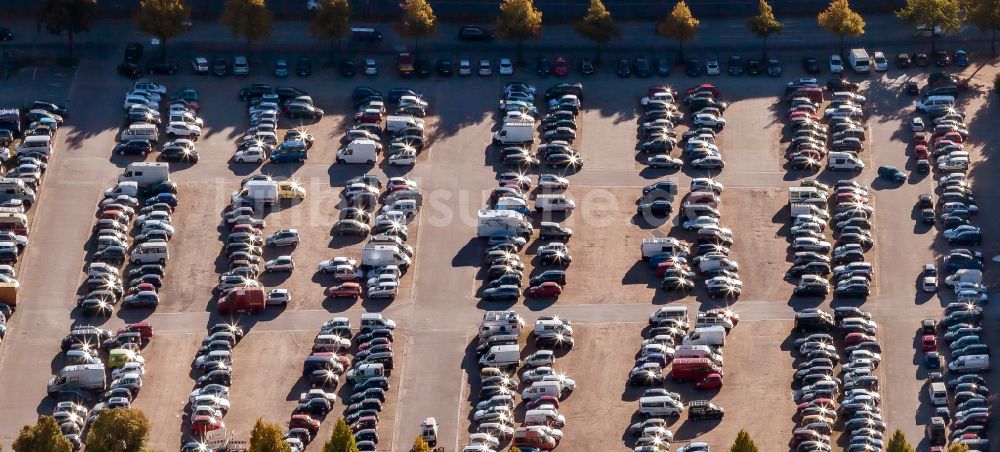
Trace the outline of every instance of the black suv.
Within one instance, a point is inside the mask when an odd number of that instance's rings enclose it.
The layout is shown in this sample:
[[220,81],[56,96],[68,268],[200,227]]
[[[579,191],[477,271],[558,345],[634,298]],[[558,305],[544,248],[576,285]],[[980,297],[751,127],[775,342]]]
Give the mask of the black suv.
[[835,324],[832,315],[825,312],[813,309],[809,309],[796,313],[795,318],[795,330],[799,332],[820,331],[833,331]]
[[490,42],[494,40],[493,34],[487,30],[477,26],[462,26],[459,31],[459,39],[465,41],[475,41]]
[[273,86],[266,84],[255,83],[246,88],[241,89],[239,95],[240,100],[246,101],[255,99],[265,94],[273,94],[275,91]]
[[743,64],[743,60],[741,55],[730,55],[728,63],[728,74],[736,76],[742,75],[744,69]]
[[452,60],[445,58],[437,60],[436,66],[436,70],[439,75],[444,76],[451,76],[453,73],[453,65]]
[[144,156],[148,154],[152,151],[152,143],[148,140],[129,140],[129,141],[116,145],[113,152],[119,155],[126,155],[131,154]]
[[229,67],[228,63],[225,58],[219,57],[214,57],[212,64],[212,70],[214,75],[219,76],[225,76],[229,71]]
[[154,61],[147,64],[147,73],[151,74],[166,75],[175,75],[179,70],[179,66],[177,63],[164,61]]
[[299,57],[296,63],[296,74],[301,77],[306,77],[311,75],[311,60],[307,57]]

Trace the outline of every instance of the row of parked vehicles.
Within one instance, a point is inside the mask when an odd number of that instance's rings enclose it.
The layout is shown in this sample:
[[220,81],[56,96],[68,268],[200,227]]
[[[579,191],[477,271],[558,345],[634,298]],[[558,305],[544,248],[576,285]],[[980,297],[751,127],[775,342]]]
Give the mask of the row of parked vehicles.
[[[680,169],[684,161],[669,154],[683,142],[683,155],[687,157],[692,168],[712,170],[722,169],[725,165],[715,135],[725,127],[726,121],[722,116],[728,104],[721,100],[720,90],[712,84],[701,84],[687,89],[682,99],[677,91],[667,85],[655,85],[650,87],[640,101],[643,114],[639,120],[639,133],[640,139],[636,149],[644,154],[653,154],[644,160],[649,167],[657,168]],[[693,126],[679,137],[675,129],[685,117],[676,104],[679,99],[688,107]]]
[[190,452],[206,450],[199,441],[209,437],[211,431],[220,431],[225,432],[226,426],[223,420],[231,407],[229,399],[232,382],[232,353],[237,344],[243,339],[245,332],[238,324],[220,323],[209,327],[193,362],[193,366],[198,375],[194,387],[188,398],[186,409],[186,426],[190,435],[185,435],[186,441],[180,450]]
[[259,164],[268,160],[273,163],[302,162],[308,158],[308,152],[314,144],[315,138],[302,128],[293,128],[285,131],[281,141],[278,140],[279,119],[283,115],[294,120],[307,119],[316,122],[324,116],[323,110],[316,106],[311,96],[305,91],[292,87],[276,87],[266,84],[254,84],[240,91],[240,99],[248,103],[249,126],[244,135],[237,140],[236,150],[232,158],[235,163],[252,163]]
[[[983,375],[990,370],[991,349],[982,339],[984,332],[983,314],[990,297],[983,283],[983,255],[974,248],[982,242],[982,230],[972,224],[972,216],[979,212],[967,173],[970,163],[969,154],[964,147],[968,132],[963,113],[955,108],[954,96],[958,94],[956,78],[940,73],[930,74],[923,96],[917,101],[917,111],[927,116],[927,123],[918,115],[912,119],[914,158],[932,160],[937,173],[937,210],[932,194],[922,195],[918,202],[924,224],[934,224],[941,220],[941,234],[951,247],[941,266],[947,276],[940,278],[935,264],[924,265],[920,276],[922,290],[936,294],[941,283],[953,290],[954,298],[945,305],[941,320],[927,319],[922,322],[920,346],[927,373],[927,393],[935,412],[926,425],[926,436],[932,451],[942,451],[950,444],[963,444],[973,451],[990,451],[988,433],[990,418],[990,390]],[[950,362],[944,365],[945,347]]]
[[369,239],[362,249],[360,261],[345,257],[337,257],[319,263],[317,272],[333,275],[338,284],[327,288],[326,295],[333,298],[346,297],[357,299],[363,287],[368,298],[395,298],[398,292],[400,278],[408,269],[414,258],[414,249],[407,242],[410,234],[408,226],[416,217],[422,204],[423,194],[416,182],[402,177],[389,178],[385,183],[375,175],[367,174],[348,180],[342,194],[344,201],[339,220],[332,228],[336,235],[359,235]]
[[[852,180],[840,180],[832,186],[807,178],[797,187],[789,187],[789,206],[792,223],[789,232],[790,248],[792,255],[792,266],[786,273],[785,280],[797,283],[792,294],[800,296],[824,297],[833,290],[835,296],[864,299],[870,294],[871,284],[874,278],[874,267],[865,260],[865,254],[874,244],[871,221],[874,210],[869,203],[870,195],[867,188]],[[836,237],[835,243],[828,243],[826,233],[828,223]],[[826,279],[832,276],[833,283]]]
[[[739,322],[738,315],[727,309],[713,309],[698,313],[692,330],[686,306],[668,306],[659,309],[650,315],[648,328],[636,358],[635,365],[628,375],[628,386],[646,388],[639,399],[639,414],[643,420],[630,426],[628,434],[637,438],[632,445],[634,452],[667,452],[673,439],[673,432],[667,428],[669,418],[679,418],[686,408],[680,394],[664,388],[667,381],[667,365],[671,366],[670,378],[674,383],[694,382],[696,390],[718,390],[723,384],[723,359],[722,352],[726,336]],[[687,402],[688,420],[721,419],[726,411],[709,400],[695,400]],[[692,442],[688,450],[697,451],[708,450],[706,443]]]
[[825,166],[832,171],[860,171],[865,167],[859,155],[864,151],[866,136],[863,122],[866,115],[867,98],[857,92],[860,85],[843,79],[831,79],[826,85],[827,95],[816,78],[802,78],[788,83],[785,88],[785,101],[788,107],[786,122],[791,132],[785,155],[788,169],[806,171],[814,173],[823,168],[823,158],[828,159]]
[[[538,93],[535,86],[522,82],[509,82],[505,85],[498,107],[502,118],[493,134],[492,143],[500,152],[501,160],[506,166],[523,170],[542,165],[552,168],[561,168],[568,172],[578,170],[583,164],[582,155],[571,145],[577,136],[578,124],[576,120],[582,105],[583,87],[581,83],[559,83],[549,88],[543,93]],[[535,101],[540,94],[545,103],[545,113],[542,117]],[[535,140],[536,128],[542,143],[536,150],[532,150]]]
[[355,87],[352,93],[352,102],[355,109],[354,124],[345,134],[342,140],[342,146],[336,151],[336,163],[344,163],[373,164],[377,162],[380,154],[384,154],[383,162],[391,166],[410,166],[415,164],[417,156],[424,150],[427,144],[424,117],[429,106],[422,94],[407,88],[393,88],[385,96],[379,91],[366,86]]
[[[55,150],[53,141],[57,130],[67,112],[65,107],[48,101],[37,100],[28,105],[24,114],[20,109],[0,109],[0,159],[9,170],[10,176],[0,178],[0,342],[7,334],[7,321],[13,314],[17,305],[17,292],[19,288],[15,266],[28,243],[29,227],[27,213],[36,200],[36,193],[41,181],[41,173]],[[22,120],[28,121],[28,126],[22,129]]]
[[86,430],[103,410],[130,407],[142,386],[145,360],[139,351],[147,344],[153,335],[153,327],[147,322],[127,324],[116,332],[89,325],[74,326],[68,335],[63,338],[61,344],[63,368],[48,382],[47,390],[49,395],[57,400],[51,415],[60,426],[61,432],[77,451],[82,449]]
[[160,142],[161,127],[168,140],[160,148],[159,159],[166,161],[176,161],[188,163],[195,163],[200,159],[195,143],[202,134],[203,120],[199,117],[200,109],[199,94],[195,89],[187,88],[168,95],[166,86],[147,80],[139,80],[134,83],[132,89],[125,94],[122,106],[125,117],[125,124],[118,136],[118,143],[111,152],[120,156],[131,155],[145,156],[154,151],[154,147]]
[[837,307],[832,314],[821,309],[809,308],[796,312],[794,328],[799,335],[793,342],[798,359],[792,383],[799,388],[794,392],[797,423],[790,443],[795,451],[829,451],[836,446],[831,440],[834,429],[841,429],[847,438],[843,443],[846,451],[863,452],[884,450],[887,440],[884,436],[886,426],[880,408],[882,401],[879,378],[875,373],[881,361],[881,348],[877,340],[877,325],[871,318],[871,314],[856,307]]
[[[531,331],[536,351],[524,357],[522,366],[522,352],[519,341],[525,322],[515,311],[486,311],[480,326],[476,346],[480,371],[478,400],[471,416],[476,429],[462,452],[496,452],[509,442],[523,451],[545,451],[557,448],[566,419],[558,411],[560,403],[576,389],[576,383],[567,376],[553,369],[554,360],[574,344],[571,321],[555,316],[540,316]],[[525,406],[524,416],[521,427],[515,427],[515,411],[519,387],[522,401]],[[520,368],[520,382],[516,372]]]

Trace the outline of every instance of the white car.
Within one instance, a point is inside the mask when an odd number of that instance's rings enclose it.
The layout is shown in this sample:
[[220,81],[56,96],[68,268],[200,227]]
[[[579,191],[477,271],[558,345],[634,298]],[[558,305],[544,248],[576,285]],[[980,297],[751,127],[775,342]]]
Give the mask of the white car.
[[461,76],[468,76],[472,74],[472,68],[470,60],[466,59],[461,59],[458,63],[458,74]]
[[878,72],[882,72],[887,71],[888,65],[887,59],[882,51],[875,51],[873,55],[874,69]]
[[214,395],[224,399],[228,399],[229,392],[229,388],[226,386],[218,384],[210,384],[190,392],[189,401],[194,406],[197,397],[205,395]]
[[251,147],[236,152],[234,156],[235,163],[262,163],[267,157],[267,155],[263,148],[259,146],[251,146]]
[[146,80],[141,80],[135,82],[133,86],[133,90],[141,90],[156,93],[161,95],[166,93],[166,87],[162,85]]
[[377,66],[375,58],[364,58],[364,75],[377,75]]
[[145,98],[151,101],[158,103],[162,100],[160,94],[139,89],[134,89],[126,94],[126,96],[140,96]]
[[405,166],[414,165],[416,160],[416,151],[412,149],[408,149],[399,152],[390,156],[386,159],[387,163],[391,166]]
[[266,305],[275,305],[286,306],[291,300],[291,295],[289,289],[278,288],[267,291],[266,298]]
[[529,367],[551,366],[554,361],[554,354],[552,350],[539,350],[524,358],[524,364]]
[[831,55],[829,62],[830,71],[833,73],[843,73],[843,63],[842,58],[838,55]]
[[266,261],[264,267],[266,272],[290,272],[294,270],[295,266],[294,261],[290,255],[282,255],[270,260]]
[[724,185],[710,178],[692,178],[690,185],[690,191],[694,192],[699,191],[710,191],[720,195],[724,190]]
[[165,131],[170,138],[180,137],[196,138],[201,135],[201,128],[195,125],[182,122],[172,122],[167,125]]
[[720,66],[718,60],[713,58],[707,60],[706,65],[706,75],[720,75]]
[[395,298],[398,287],[398,282],[393,282],[385,281],[380,283],[376,286],[369,286],[367,293],[368,298]]
[[920,132],[924,131],[926,126],[925,123],[921,117],[914,117],[911,121],[911,127],[912,131],[916,132]]
[[568,188],[569,181],[565,178],[552,174],[541,174],[538,179],[538,186],[541,187],[553,189],[564,189]]
[[498,71],[500,75],[512,75],[514,71],[513,64],[509,58],[502,58],[499,60]]
[[721,129],[726,125],[726,121],[724,118],[718,117],[714,115],[706,113],[698,113],[692,118],[696,126],[702,126]]
[[537,381],[541,381],[543,377],[550,375],[555,375],[555,371],[551,367],[545,366],[542,366],[526,371],[521,375],[522,382],[529,382],[533,383]]
[[350,259],[345,257],[336,257],[332,259],[320,262],[318,266],[318,271],[322,273],[330,272],[334,271],[337,267],[344,266],[348,266],[354,269],[357,269],[357,263],[354,259]]
[[225,398],[212,394],[207,394],[203,395],[194,396],[191,406],[206,406],[214,408],[226,413],[230,408],[230,402]]

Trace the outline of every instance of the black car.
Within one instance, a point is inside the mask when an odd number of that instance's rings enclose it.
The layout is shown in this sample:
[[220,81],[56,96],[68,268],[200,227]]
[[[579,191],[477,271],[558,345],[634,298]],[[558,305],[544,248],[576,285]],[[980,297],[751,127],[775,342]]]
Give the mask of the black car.
[[125,76],[130,79],[134,80],[140,78],[143,74],[141,69],[138,64],[132,63],[123,63],[117,66],[117,70],[118,74]]
[[687,60],[686,65],[686,69],[685,71],[688,76],[695,77],[700,76],[702,72],[700,61],[701,60],[694,58]]
[[307,57],[301,57],[297,59],[296,66],[296,74],[301,77],[306,77],[311,75],[311,59]]
[[143,54],[143,46],[139,43],[135,42],[131,42],[125,47],[124,58],[125,62],[130,63],[137,63],[141,58]]
[[670,63],[668,59],[664,58],[660,58],[656,60],[656,69],[657,75],[662,76],[669,76],[671,71],[670,67]]
[[165,161],[172,161],[196,163],[199,161],[199,155],[197,151],[192,149],[191,150],[185,149],[179,146],[172,146],[163,149],[160,154],[160,158]]
[[905,53],[899,53],[896,58],[896,66],[899,68],[908,68],[911,64],[911,58],[909,54]]
[[929,65],[929,59],[927,54],[923,53],[915,53],[912,58],[913,64],[919,67],[925,67]]
[[414,62],[414,68],[415,72],[418,77],[427,77],[433,74],[433,68],[430,62],[423,59],[419,59]]
[[934,54],[935,65],[941,67],[945,67],[951,65],[952,59],[948,51],[944,50],[937,50]]
[[536,71],[537,75],[542,76],[548,76],[551,72],[551,65],[549,61],[546,57],[538,57],[536,60]]
[[222,57],[213,57],[212,64],[212,70],[214,75],[219,76],[224,76],[228,74],[229,70],[229,65],[226,59]]
[[761,64],[759,60],[752,58],[747,61],[746,68],[746,72],[750,75],[757,75],[761,74]]
[[547,270],[530,279],[529,284],[532,286],[540,285],[545,282],[555,282],[561,285],[566,285],[566,273],[562,270]]
[[582,74],[586,75],[590,75],[594,73],[595,69],[592,60],[588,58],[582,58],[580,64],[580,70]]
[[459,35],[458,36],[459,40],[468,41],[490,42],[494,40],[493,34],[489,31],[481,27],[475,26],[462,26],[459,31]]
[[782,67],[780,62],[776,59],[769,59],[767,62],[767,75],[773,77],[777,77],[781,76],[782,72]]
[[856,92],[860,86],[857,83],[851,82],[847,80],[838,78],[834,78],[829,80],[826,85],[827,89],[833,92],[846,91]]
[[97,252],[91,257],[96,261],[105,262],[116,264],[120,264],[124,262],[128,256],[128,252],[127,248],[120,246],[109,246]]
[[0,27],[0,41],[10,41],[14,39],[14,33],[8,28],[4,27]]
[[809,57],[805,57],[802,61],[804,71],[808,74],[816,74],[820,73],[820,65],[817,59]]
[[742,75],[744,69],[742,55],[730,55],[728,62],[728,73],[735,76]]
[[179,66],[176,62],[160,61],[149,62],[147,66],[147,73],[161,75],[175,75],[179,70]]
[[650,61],[645,57],[636,57],[634,62],[635,68],[635,72],[636,76],[645,78],[651,75]]
[[436,65],[436,71],[439,75],[444,76],[451,76],[453,73],[453,63],[451,59],[443,58],[437,60]]
[[116,145],[113,151],[115,154],[122,155],[132,154],[145,156],[152,151],[152,145],[150,141],[140,139],[138,140],[130,140]]
[[630,62],[626,58],[622,58],[618,60],[617,66],[617,70],[616,72],[618,76],[623,77],[629,77],[631,74]]
[[338,70],[341,76],[348,77],[353,77],[356,73],[357,70],[355,61],[348,59],[344,59],[340,61],[338,66]]
[[637,207],[637,215],[642,216],[647,214],[656,217],[664,217],[669,216],[672,211],[672,204],[669,200],[658,199],[651,202],[639,204]]

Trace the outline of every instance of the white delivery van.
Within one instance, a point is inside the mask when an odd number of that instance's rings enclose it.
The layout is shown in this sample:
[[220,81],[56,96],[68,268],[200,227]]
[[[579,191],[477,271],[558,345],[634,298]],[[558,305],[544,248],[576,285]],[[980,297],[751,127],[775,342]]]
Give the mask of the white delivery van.
[[105,197],[116,197],[120,195],[124,195],[136,198],[138,198],[139,189],[137,183],[133,181],[123,181],[125,182],[120,182],[115,186],[105,190]]
[[640,405],[639,413],[647,417],[658,417],[679,416],[683,411],[683,407],[682,403],[668,396],[656,396],[652,397],[643,397],[639,399]]
[[119,142],[124,142],[137,139],[145,139],[155,143],[158,141],[158,130],[156,124],[142,123],[134,123],[120,133]]
[[524,324],[523,318],[514,311],[485,311],[478,335],[479,340],[483,340],[495,334],[508,334],[519,335]]
[[932,382],[928,388],[928,395],[934,406],[947,406],[949,398],[945,383],[941,382]]
[[948,371],[955,373],[965,373],[988,372],[990,369],[990,355],[967,355],[958,357],[948,364]]
[[685,306],[666,306],[660,308],[649,316],[649,322],[652,324],[658,323],[670,319],[678,320],[688,323],[688,308]]
[[814,187],[789,187],[789,204],[819,204],[825,206],[827,201],[827,198],[824,192]]
[[536,321],[533,331],[535,335],[539,335],[549,333],[561,334],[565,336],[571,336],[573,332],[571,325],[567,321],[560,319],[555,318],[551,319],[541,319]]
[[562,429],[565,425],[565,417],[561,415],[554,409],[536,409],[526,411],[524,419],[524,424],[528,426],[535,425],[545,425],[550,427]]
[[828,157],[828,168],[831,170],[854,171],[861,171],[865,166],[859,157],[854,154],[846,152],[831,152]]
[[159,162],[133,162],[128,165],[125,170],[118,178],[118,182],[135,182],[138,187],[145,187],[169,180],[169,167],[167,163]]
[[66,366],[56,375],[49,382],[47,388],[49,394],[53,395],[64,389],[78,389],[96,392],[106,390],[106,373],[104,364],[86,364],[82,365]]
[[362,251],[361,264],[363,268],[367,268],[382,267],[390,265],[394,265],[405,270],[411,262],[410,257],[396,245],[386,244],[370,243],[365,245]]
[[722,326],[711,326],[713,327],[696,328],[684,338],[682,344],[685,345],[702,345],[725,346],[726,331]]
[[557,398],[561,398],[564,387],[559,381],[539,381],[533,383],[522,391],[522,398],[526,401],[534,400],[544,396],[552,396]]
[[241,190],[232,194],[231,201],[234,204],[247,203],[256,205],[257,204],[267,206],[278,202],[278,184],[274,181],[263,180],[261,181],[250,181],[246,182]]
[[509,345],[500,345],[491,347],[488,352],[481,357],[479,362],[480,366],[487,367],[505,367],[518,366],[520,359],[520,346],[517,344],[511,344]]
[[381,149],[381,144],[371,139],[355,139],[337,151],[336,159],[337,163],[355,163],[372,164],[377,160],[377,156]]
[[488,210],[480,210],[477,215],[478,219],[477,232],[477,237],[490,237],[496,235],[508,235],[515,236],[530,235],[534,229],[522,213],[511,210],[498,210],[490,209]]
[[19,154],[40,152],[46,155],[51,155],[53,149],[51,139],[51,137],[47,135],[31,135],[24,137],[21,143],[17,145],[16,152]]
[[535,199],[535,211],[572,211],[575,207],[575,203],[564,194],[538,194]]
[[680,255],[685,255],[689,253],[690,249],[687,244],[672,237],[658,237],[656,238],[647,238],[642,240],[641,247],[641,255],[643,260],[647,260],[653,256],[665,254]]
[[866,73],[870,72],[871,66],[871,60],[866,50],[862,48],[855,48],[850,50],[848,61],[855,73]]
[[164,264],[168,258],[168,251],[167,242],[159,241],[140,243],[132,252],[130,260],[134,265],[138,265],[154,263]]
[[535,125],[534,121],[526,120],[514,120],[504,122],[500,130],[494,133],[493,138],[493,144],[498,145],[525,144],[534,144],[534,139]]
[[410,128],[415,128],[424,129],[424,119],[410,116],[390,115],[386,117],[386,122],[385,131],[391,134]]
[[802,203],[794,203],[790,205],[790,213],[792,218],[802,215],[811,215],[825,221],[829,219],[829,215],[828,210],[824,209],[812,204]]
[[674,359],[687,358],[706,358],[712,361],[719,366],[723,366],[723,356],[708,345],[681,345],[675,348]]
[[930,109],[936,107],[954,106],[955,102],[955,98],[952,96],[928,96],[930,97],[916,101],[916,109],[920,112],[925,112]]

